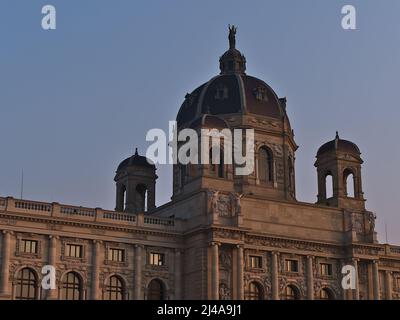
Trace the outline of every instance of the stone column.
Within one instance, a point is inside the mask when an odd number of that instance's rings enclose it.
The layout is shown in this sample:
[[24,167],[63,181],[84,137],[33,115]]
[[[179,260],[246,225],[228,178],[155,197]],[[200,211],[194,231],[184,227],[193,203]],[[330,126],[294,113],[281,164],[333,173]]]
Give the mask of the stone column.
[[182,298],[182,264],[181,253],[180,249],[177,249],[175,252],[175,296],[175,300],[181,300]]
[[373,286],[374,300],[378,300],[380,299],[379,280],[379,276],[378,261],[374,260],[373,263],[372,268],[373,266]]
[[272,259],[272,269],[271,267],[272,273],[272,299],[275,300],[279,300],[279,290],[278,263],[278,254],[277,252],[273,252],[271,253]]
[[99,281],[100,265],[100,249],[101,241],[95,240],[93,241],[92,260],[92,277],[91,294],[91,298],[92,300],[96,300],[100,299],[99,296],[99,290],[100,285]]
[[135,286],[134,297],[135,300],[141,300],[143,299],[142,288],[142,245],[135,245],[135,256],[134,260],[135,264],[134,282]]
[[242,245],[237,245],[237,299],[239,300],[243,300],[244,298],[244,292],[243,275],[243,271],[244,257],[243,252],[244,250]]
[[[57,243],[58,237],[56,236],[50,235],[49,238],[48,262],[48,264],[52,266],[57,270],[56,264],[57,260]],[[50,289],[48,290],[47,291],[47,299],[49,300],[53,300],[57,299],[57,289]],[[57,283],[56,286],[57,288]]]
[[11,250],[10,245],[10,240],[12,232],[10,231],[5,230],[3,231],[2,252],[2,257],[1,274],[0,291],[2,295],[7,296],[10,294],[9,285],[9,275],[10,253]]
[[392,300],[392,272],[390,271],[386,271],[385,274],[385,284],[386,296],[386,300]]
[[307,299],[309,300],[313,300],[314,298],[313,278],[313,257],[311,256],[307,256]]
[[360,298],[359,282],[358,267],[358,259],[353,259],[353,265],[355,269],[355,277],[356,277],[355,281],[355,285],[356,285],[354,298],[355,300],[359,300]]
[[216,300],[220,299],[219,298],[219,247],[218,249],[219,244],[215,242],[212,242],[211,245],[211,299]]

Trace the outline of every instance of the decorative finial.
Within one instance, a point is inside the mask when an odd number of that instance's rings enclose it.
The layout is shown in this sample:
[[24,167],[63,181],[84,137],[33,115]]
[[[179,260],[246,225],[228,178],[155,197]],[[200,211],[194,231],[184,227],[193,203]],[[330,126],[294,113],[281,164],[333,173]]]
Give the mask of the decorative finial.
[[135,156],[138,156],[138,148],[135,148]]
[[335,142],[335,149],[339,148],[338,147],[339,136],[338,131],[336,131]]
[[236,37],[235,39],[237,29],[233,24],[232,27],[229,23],[228,27],[229,31],[229,37],[228,35],[229,43],[229,48],[231,49],[235,49],[236,39]]

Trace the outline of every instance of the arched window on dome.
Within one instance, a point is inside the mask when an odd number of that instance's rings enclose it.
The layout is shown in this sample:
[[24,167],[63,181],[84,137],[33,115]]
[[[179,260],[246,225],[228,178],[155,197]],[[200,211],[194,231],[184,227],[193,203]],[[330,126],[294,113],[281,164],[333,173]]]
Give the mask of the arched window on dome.
[[353,171],[349,169],[345,169],[344,172],[343,176],[344,186],[345,195],[348,197],[353,198],[355,197],[355,186],[354,182],[355,178]]
[[328,172],[325,177],[325,185],[326,195],[326,199],[333,197],[333,176],[331,172]]
[[118,189],[119,194],[118,197],[118,210],[122,211],[126,209],[126,187],[125,185],[121,185]]
[[116,206],[115,210],[118,211],[125,211],[126,209],[126,187],[124,183],[117,183],[116,186]]
[[209,150],[209,158],[210,174],[217,177],[222,178],[225,176],[224,167],[225,169],[224,158],[224,153],[222,148],[217,146],[215,146]]
[[141,212],[146,212],[148,207],[148,193],[147,186],[143,184],[138,184],[136,187],[136,196],[138,205],[137,209]]
[[259,149],[258,156],[258,178],[261,184],[262,183],[272,183],[273,181],[273,156],[272,151],[268,148],[264,146]]
[[214,98],[218,100],[223,100],[228,98],[228,88],[225,86],[221,84],[219,84],[216,88],[216,90]]

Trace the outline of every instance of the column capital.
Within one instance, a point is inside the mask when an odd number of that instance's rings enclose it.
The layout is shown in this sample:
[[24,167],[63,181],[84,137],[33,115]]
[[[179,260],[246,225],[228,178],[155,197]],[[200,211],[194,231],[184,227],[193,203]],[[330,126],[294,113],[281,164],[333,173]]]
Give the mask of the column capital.
[[182,254],[184,250],[180,248],[175,248],[174,251],[175,254]]
[[314,260],[315,258],[315,256],[311,255],[306,255],[306,258],[309,259]]
[[244,249],[244,244],[237,244],[234,246],[238,249],[241,249],[239,248]]
[[271,254],[277,256],[281,255],[280,254],[280,252],[273,250],[275,251],[271,251]]
[[378,264],[379,262],[380,261],[375,259],[373,260],[372,261],[373,264]]
[[93,244],[101,244],[104,242],[102,240],[94,239],[93,242]]
[[221,246],[221,243],[220,242],[212,241],[209,243],[209,247],[210,246],[214,247],[212,246],[219,246],[217,247]]
[[5,235],[6,234],[10,235],[14,235],[14,232],[10,230],[4,230],[1,232]]
[[53,240],[51,239],[53,239],[57,240],[61,238],[57,235],[49,235],[49,239]]
[[134,244],[135,249],[136,248],[140,248],[143,249],[144,247],[144,245],[142,244]]

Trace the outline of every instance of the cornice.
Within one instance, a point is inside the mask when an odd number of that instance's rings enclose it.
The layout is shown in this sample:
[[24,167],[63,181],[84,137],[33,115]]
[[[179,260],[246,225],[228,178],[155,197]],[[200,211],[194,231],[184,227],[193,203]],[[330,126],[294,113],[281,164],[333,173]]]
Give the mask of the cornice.
[[88,229],[93,230],[106,230],[122,232],[133,233],[145,235],[154,235],[171,237],[182,238],[182,233],[178,232],[170,231],[157,230],[153,229],[147,230],[142,228],[121,226],[111,225],[104,225],[98,222],[88,222],[72,220],[66,220],[58,218],[42,217],[37,217],[25,215],[12,214],[6,213],[0,213],[0,218],[11,219],[21,221],[28,221],[38,223],[43,223],[53,225],[69,226]]

